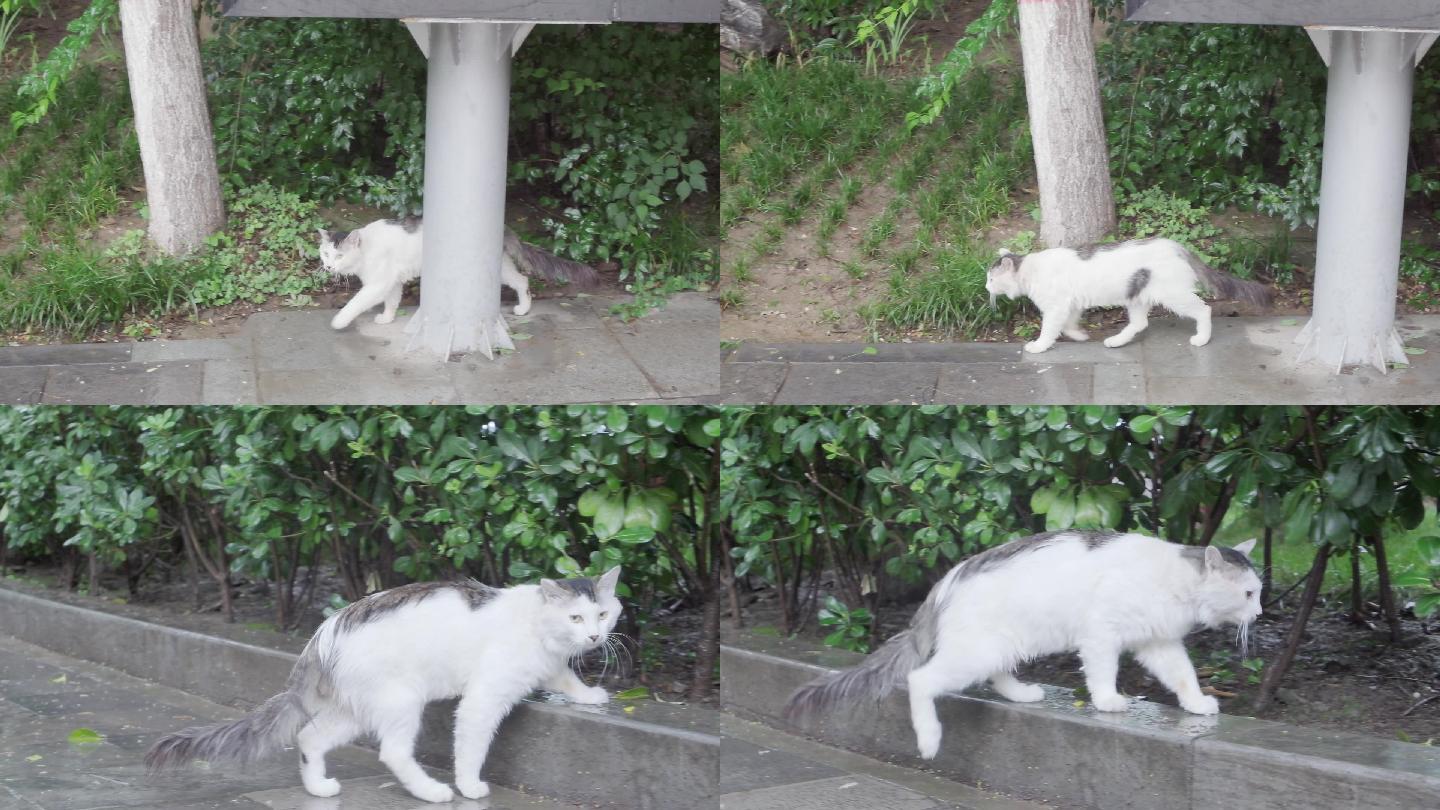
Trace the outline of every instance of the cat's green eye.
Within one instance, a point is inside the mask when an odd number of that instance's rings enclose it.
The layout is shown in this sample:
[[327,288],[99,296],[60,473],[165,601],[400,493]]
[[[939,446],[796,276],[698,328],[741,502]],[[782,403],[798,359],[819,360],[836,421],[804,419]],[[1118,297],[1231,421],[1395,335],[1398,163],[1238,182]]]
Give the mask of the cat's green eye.
[[574,623],[580,623],[582,620],[582,616],[578,615],[572,615],[568,618]]

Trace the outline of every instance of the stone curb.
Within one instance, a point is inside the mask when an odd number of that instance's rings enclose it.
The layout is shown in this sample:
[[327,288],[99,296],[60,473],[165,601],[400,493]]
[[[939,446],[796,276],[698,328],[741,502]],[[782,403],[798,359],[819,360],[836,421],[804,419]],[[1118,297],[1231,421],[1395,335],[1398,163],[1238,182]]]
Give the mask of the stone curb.
[[792,690],[816,676],[855,663],[861,656],[810,647],[790,640],[743,638],[721,646],[722,702],[724,709],[843,747],[1023,798],[1049,801],[1066,807],[1174,810],[1181,808],[1255,807],[1289,810],[1363,807],[1369,810],[1405,810],[1440,806],[1440,750],[1367,735],[1303,727],[1236,716],[1199,717],[1168,706],[1138,702],[1122,715],[1105,714],[1076,703],[1072,690],[1047,685],[1045,702],[1015,705],[985,691],[942,699],[939,710],[945,733],[937,759],[926,761],[916,757],[907,699],[902,688],[878,704],[852,706],[797,727],[781,719],[780,710]]
[[[703,710],[676,711],[676,707],[640,704],[632,715],[612,709],[527,702],[516,708],[502,726],[484,774],[494,781],[571,802],[641,810],[688,810],[716,805],[720,742],[714,714]],[[251,707],[282,690],[296,655],[47,600],[0,587],[0,632],[69,656],[100,664],[226,705]],[[448,773],[451,735],[449,703],[430,706],[419,744],[422,758]]]

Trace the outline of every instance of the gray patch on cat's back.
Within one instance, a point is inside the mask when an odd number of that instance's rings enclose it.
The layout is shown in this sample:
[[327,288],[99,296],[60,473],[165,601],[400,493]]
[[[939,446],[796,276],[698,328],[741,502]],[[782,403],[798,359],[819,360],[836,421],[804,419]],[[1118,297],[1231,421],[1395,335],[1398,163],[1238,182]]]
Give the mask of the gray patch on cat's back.
[[984,573],[1001,567],[1022,554],[1040,550],[1058,541],[1073,537],[1083,542],[1088,550],[1095,550],[1122,535],[1114,532],[1064,530],[1042,533],[1014,540],[1002,545],[989,549],[966,560],[957,580]]
[[352,630],[411,604],[417,603],[434,594],[448,590],[452,590],[465,599],[471,610],[477,610],[496,596],[501,591],[472,580],[462,581],[412,583],[370,595],[346,607],[337,614],[337,631],[343,632]]
[[385,224],[400,227],[407,233],[414,233],[422,226],[422,218],[417,216],[410,216],[400,219],[391,218],[383,220]]
[[[1250,558],[1233,548],[1218,546],[1213,546],[1219,551],[1224,562],[1241,569],[1253,571],[1254,565]],[[1203,571],[1205,563],[1206,546],[1185,546],[1180,549],[1181,556]]]
[[1079,259],[1088,261],[1098,254],[1116,250],[1124,247],[1144,245],[1154,241],[1154,237],[1120,242],[1113,242],[1087,245],[1074,249]]
[[1134,299],[1143,291],[1148,284],[1151,276],[1151,271],[1147,268],[1142,267],[1136,270],[1131,276],[1129,280],[1126,295],[1127,299]]

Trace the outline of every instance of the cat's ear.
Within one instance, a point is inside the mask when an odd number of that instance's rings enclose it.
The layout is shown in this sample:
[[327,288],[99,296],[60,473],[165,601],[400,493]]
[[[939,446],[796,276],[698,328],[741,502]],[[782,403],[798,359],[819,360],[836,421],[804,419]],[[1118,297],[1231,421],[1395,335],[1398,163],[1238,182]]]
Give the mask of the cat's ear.
[[998,252],[998,256],[1002,258],[1013,256],[1013,252],[1006,248],[1000,248]]
[[1221,570],[1223,563],[1223,557],[1218,547],[1212,545],[1206,547],[1204,556],[1207,571],[1216,571]]
[[540,580],[541,593],[548,602],[561,602],[570,599],[570,594],[565,588],[555,580],[546,578]]
[[1244,555],[1247,559],[1251,557],[1251,553],[1255,546],[1257,541],[1252,538],[1233,547],[1235,551],[1237,551]]
[[614,595],[621,571],[621,566],[615,566],[599,577],[596,582],[596,591],[599,595],[608,597]]
[[361,245],[361,234],[359,230],[348,233],[344,241],[345,245],[350,248],[359,248]]

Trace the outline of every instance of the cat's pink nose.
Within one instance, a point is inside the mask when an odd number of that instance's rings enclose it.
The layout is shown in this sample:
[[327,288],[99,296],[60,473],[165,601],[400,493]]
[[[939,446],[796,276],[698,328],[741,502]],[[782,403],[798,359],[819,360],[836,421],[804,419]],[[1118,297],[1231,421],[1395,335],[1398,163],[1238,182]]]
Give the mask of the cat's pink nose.
[[599,637],[598,635],[590,635],[589,637],[592,642],[597,641]]

